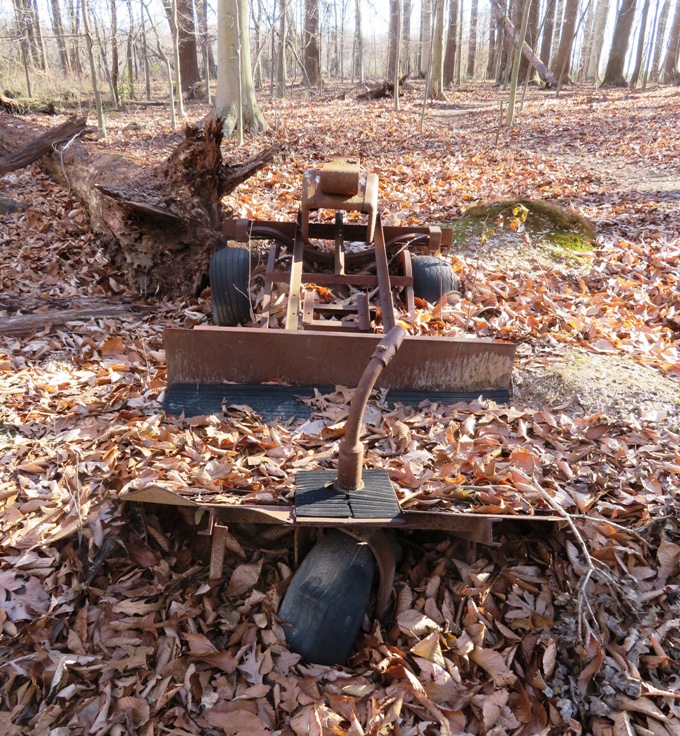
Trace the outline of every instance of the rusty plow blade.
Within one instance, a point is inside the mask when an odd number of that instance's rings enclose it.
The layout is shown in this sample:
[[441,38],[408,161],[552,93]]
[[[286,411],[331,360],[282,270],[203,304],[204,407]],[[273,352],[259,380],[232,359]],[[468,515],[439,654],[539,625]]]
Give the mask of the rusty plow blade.
[[[169,413],[191,415],[217,413],[227,404],[249,405],[266,419],[270,416],[285,417],[286,408],[281,402],[276,415],[266,411],[268,402],[275,404],[286,395],[313,396],[313,388],[334,390],[337,385],[355,387],[382,335],[313,331],[264,330],[253,328],[201,327],[192,330],[171,328],[165,331],[165,339],[168,380],[165,408]],[[515,345],[495,340],[418,336],[407,336],[393,362],[380,375],[376,387],[388,389],[388,400],[413,405],[425,399],[447,403],[473,400],[481,395],[500,403],[508,401]],[[288,416],[305,416],[294,411]]]

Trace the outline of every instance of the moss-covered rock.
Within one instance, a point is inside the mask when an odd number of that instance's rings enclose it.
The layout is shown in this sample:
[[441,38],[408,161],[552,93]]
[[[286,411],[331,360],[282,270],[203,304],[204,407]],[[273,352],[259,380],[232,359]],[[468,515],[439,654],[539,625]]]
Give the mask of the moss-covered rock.
[[515,247],[524,250],[531,248],[541,251],[541,255],[556,260],[576,260],[594,249],[596,233],[594,225],[586,218],[561,206],[546,202],[523,199],[515,199],[476,205],[468,208],[460,219],[450,224],[454,233],[454,250],[469,251],[483,246],[486,251],[500,249],[506,251]]

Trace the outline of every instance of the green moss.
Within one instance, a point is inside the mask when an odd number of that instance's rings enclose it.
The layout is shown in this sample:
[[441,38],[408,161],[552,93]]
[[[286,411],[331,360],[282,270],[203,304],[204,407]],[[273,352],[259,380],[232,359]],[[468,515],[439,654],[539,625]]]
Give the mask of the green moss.
[[[468,243],[479,240],[485,231],[490,239],[499,234],[510,238],[514,232],[508,227],[513,218],[513,211],[519,206],[526,208],[528,212],[523,227],[532,240],[575,254],[582,254],[593,250],[596,234],[593,224],[586,218],[560,206],[546,202],[522,199],[515,199],[472,206],[466,210],[462,217],[451,224],[456,243]],[[503,228],[498,225],[499,217],[505,222]]]

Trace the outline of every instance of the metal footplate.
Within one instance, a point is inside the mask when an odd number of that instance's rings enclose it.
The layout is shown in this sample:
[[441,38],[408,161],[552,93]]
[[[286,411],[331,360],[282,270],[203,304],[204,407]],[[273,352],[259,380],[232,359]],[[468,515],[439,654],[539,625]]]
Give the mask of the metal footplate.
[[332,487],[337,475],[336,471],[310,471],[296,473],[295,513],[296,517],[328,518],[343,522],[371,522],[385,524],[394,524],[405,523],[392,482],[386,469],[371,469],[363,472],[365,487],[358,490],[340,491]]

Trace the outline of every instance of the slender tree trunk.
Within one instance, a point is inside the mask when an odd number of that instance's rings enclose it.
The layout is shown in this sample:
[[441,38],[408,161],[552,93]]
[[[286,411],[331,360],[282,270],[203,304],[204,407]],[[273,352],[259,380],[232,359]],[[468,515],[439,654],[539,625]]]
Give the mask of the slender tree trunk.
[[642,65],[644,45],[649,15],[650,1],[644,0],[636,51],[634,68],[629,83],[631,89],[636,88],[639,78]]
[[547,0],[545,11],[545,16],[543,24],[543,32],[539,55],[542,61],[549,67],[551,63],[551,53],[553,36],[555,25],[556,0]]
[[458,23],[458,0],[449,0],[449,8],[448,27],[446,43],[446,48],[443,77],[444,86],[448,88],[453,84],[454,78],[457,47]]
[[114,106],[118,107],[120,105],[119,82],[119,60],[118,45],[117,6],[116,0],[110,0],[111,32],[111,62],[110,73],[111,77],[112,93],[114,97]]
[[92,39],[89,26],[87,0],[82,0],[82,8],[83,28],[84,30],[90,69],[91,81],[95,98],[99,129],[102,137],[106,138],[106,128],[103,113],[103,109],[96,71]]
[[44,70],[47,69],[47,59],[44,41],[40,24],[38,5],[36,0],[28,0],[30,7],[31,20],[34,27],[35,41],[37,52],[39,67]]
[[143,59],[144,67],[146,100],[151,101],[151,84],[150,65],[148,55],[146,28],[146,23],[144,15],[144,7],[142,1],[142,12],[140,21]]
[[[268,128],[256,101],[250,61],[250,52],[246,0],[218,0],[218,68],[217,91],[215,98],[216,114],[224,120],[224,129],[226,134],[230,134],[236,129],[239,113],[239,88],[242,88],[243,105],[242,107],[243,129],[259,132]],[[239,62],[239,52],[242,58]]]
[[498,25],[491,13],[489,20],[488,52],[487,59],[487,64],[485,78],[489,80],[493,78],[499,40]]
[[552,60],[550,67],[552,70],[554,63],[556,57],[561,39],[562,30],[565,18],[565,6],[566,0],[557,0],[557,4],[554,29],[550,56]]
[[251,7],[252,18],[254,27],[255,55],[254,82],[255,87],[258,91],[262,89],[262,67],[261,56],[262,52],[261,33],[262,9],[262,5],[261,0],[257,1],[257,16],[253,8]]
[[404,0],[403,5],[402,34],[402,51],[401,56],[402,60],[401,65],[406,74],[411,72],[411,28],[412,0]]
[[552,70],[560,85],[571,81],[570,72],[570,60],[575,38],[575,32],[578,15],[579,0],[567,0],[565,11],[565,17],[562,29],[560,41],[556,58]]
[[609,0],[599,0],[597,6],[595,13],[595,19],[593,33],[593,38],[586,76],[587,79],[597,82],[599,78],[599,69],[609,8]]
[[631,31],[636,9],[636,0],[623,0],[617,16],[609,58],[603,81],[603,86],[626,86],[627,82],[624,76],[624,67],[631,36]]
[[364,72],[364,47],[362,30],[361,11],[361,0],[355,0],[355,19],[354,42],[353,74],[358,83],[363,86],[365,81]]
[[396,49],[394,63],[393,84],[394,108],[397,113],[400,109],[400,85],[401,43],[402,27],[401,29],[402,9],[402,0],[396,0],[397,6],[397,26],[395,30],[396,44]]
[[471,0],[471,9],[469,35],[467,66],[467,76],[470,80],[474,78],[475,64],[476,59],[477,39],[478,4],[478,0]]
[[128,79],[131,99],[136,99],[134,84],[135,80],[133,54],[134,24],[134,20],[131,0],[127,0],[128,13],[129,17],[129,29],[127,41],[127,59]]
[[280,15],[279,22],[279,41],[277,55],[278,60],[277,65],[277,97],[281,99],[285,98],[286,92],[287,73],[286,56],[287,30],[287,13],[286,0],[279,0],[279,11]]
[[463,26],[463,0],[457,0],[458,4],[458,9],[457,13],[458,17],[457,32],[458,30],[457,41],[456,65],[455,78],[456,86],[460,87],[462,76],[462,48]]
[[430,51],[432,44],[432,0],[421,0],[421,15],[420,72],[423,77],[427,77],[427,73],[430,63]]
[[428,97],[432,99],[444,99],[443,84],[443,68],[444,56],[443,52],[444,18],[444,0],[435,0],[434,15],[433,21],[432,66],[430,81],[428,92]]
[[[540,3],[536,0],[531,1],[528,23],[525,40],[532,49],[538,49],[538,34]],[[524,80],[530,78],[531,68],[529,61],[523,54],[520,62],[519,79]]]
[[305,0],[304,5],[303,55],[304,66],[308,83],[311,88],[317,88],[321,83],[320,68],[319,25],[319,0]]
[[663,69],[663,81],[667,83],[671,83],[676,85],[680,84],[680,70],[678,61],[678,57],[680,53],[680,2],[676,2],[674,18],[670,33]]
[[670,0],[664,0],[663,4],[660,11],[660,15],[655,35],[655,41],[653,47],[653,56],[649,68],[649,74],[652,79],[658,80],[659,76],[659,66],[664,43],[667,25],[670,9]]
[[585,20],[586,31],[585,29],[583,42],[580,49],[580,54],[577,66],[578,68],[578,77],[579,81],[583,81],[587,74],[589,61],[593,44],[596,13],[595,0],[588,0],[587,11],[587,20]]
[[[507,41],[510,49],[516,44],[519,37],[519,32],[515,27],[502,6],[500,0],[492,0],[492,6],[495,19],[505,27]],[[522,52],[529,60],[531,64],[536,70],[540,78],[548,86],[557,85],[557,80],[550,70],[536,55],[529,45],[525,41],[521,44]],[[512,54],[511,49],[508,55]]]
[[78,11],[78,5],[74,6],[74,0],[69,0],[67,5],[70,29],[72,37],[70,47],[70,62],[72,71],[79,76],[82,74],[82,67],[80,57],[80,46],[79,42],[80,26],[80,17]]
[[393,80],[395,76],[395,70],[398,40],[399,20],[400,22],[399,14],[400,4],[399,0],[390,0],[389,4],[390,10],[388,44],[388,61],[386,79]]
[[532,0],[526,0],[524,5],[520,31],[516,40],[513,58],[506,122],[509,127],[513,127],[515,120],[515,103],[519,77],[520,63],[522,56],[522,49],[525,41],[531,9]]
[[60,6],[59,5],[59,0],[50,0],[50,4],[52,16],[52,25],[54,34],[56,38],[59,54],[61,69],[66,74],[70,73],[70,64],[65,39]]

